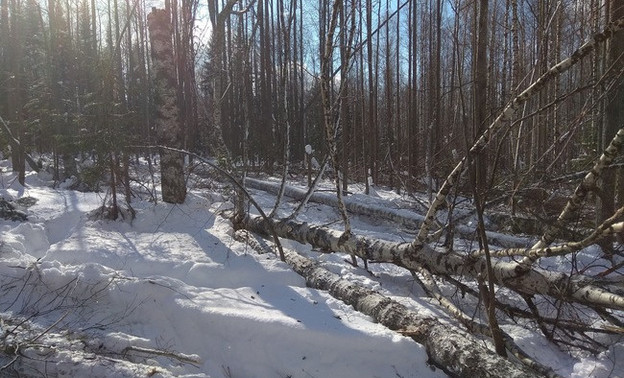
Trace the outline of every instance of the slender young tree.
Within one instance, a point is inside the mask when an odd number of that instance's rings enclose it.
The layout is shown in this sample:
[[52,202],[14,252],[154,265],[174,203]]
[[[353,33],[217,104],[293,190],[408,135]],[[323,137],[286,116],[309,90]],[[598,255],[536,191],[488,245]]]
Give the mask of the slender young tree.
[[[487,240],[483,215],[487,193],[487,149],[482,149],[472,160],[474,181],[473,190],[479,222],[479,232],[480,248],[484,250],[487,269],[487,287],[485,282],[480,282],[480,288],[487,314],[488,321],[497,353],[502,356],[507,356],[501,330],[496,319],[495,292],[492,263]],[[486,123],[487,117],[486,106],[488,102],[487,93],[487,51],[488,29],[488,15],[489,7],[488,0],[482,0],[475,2],[476,40],[474,59],[474,77],[473,112],[474,116],[473,127],[475,139],[479,138],[487,128]]]
[[[475,12],[476,28],[473,61],[473,75],[474,79],[473,94],[473,140],[479,137],[487,127],[486,123],[487,117],[487,105],[488,101],[487,94],[487,47],[488,25],[488,0],[481,0],[475,3]],[[475,173],[475,185],[483,197],[487,188],[487,155],[485,149],[475,159],[474,163],[476,168]]]
[[378,131],[376,116],[376,89],[374,84],[376,81],[374,70],[374,65],[373,36],[372,32],[373,24],[372,19],[373,7],[372,0],[366,0],[366,28],[367,32],[366,43],[368,83],[368,98],[366,123],[368,130],[367,137],[368,151],[368,160],[365,164],[365,168],[364,177],[366,181],[366,193],[370,193],[370,183],[369,178],[376,178],[377,173],[376,164],[377,155]]
[[435,163],[441,158],[441,139],[443,138],[442,121],[440,116],[441,112],[441,95],[441,69],[442,64],[441,59],[441,29],[442,5],[441,0],[435,0],[435,6],[430,0],[429,9],[429,40],[428,44],[429,50],[429,65],[428,84],[429,92],[427,102],[427,120],[425,124],[426,135],[427,137],[425,160],[425,169],[427,184],[428,197],[431,199],[432,194],[435,189],[434,184],[437,167],[440,165]]
[[417,59],[419,55],[418,30],[418,14],[419,10],[417,1],[410,2],[409,33],[409,42],[408,40],[410,58],[408,64],[409,99],[408,112],[408,137],[407,158],[408,170],[407,187],[408,193],[412,193],[419,153],[418,142],[419,114],[419,100],[418,93],[419,89],[418,80],[418,68]]
[[[337,149],[338,127],[334,119],[334,114],[335,109],[332,103],[331,89],[332,87],[331,68],[331,63],[333,55],[334,41],[334,36],[338,23],[339,16],[343,8],[343,4],[342,0],[334,0],[327,29],[327,34],[323,46],[323,53],[321,61],[321,94],[323,109],[323,119],[325,130],[325,135],[327,143],[328,153],[334,169],[334,178],[339,210],[344,224],[344,232],[341,237],[342,244],[351,238],[351,226],[349,217],[343,200],[342,187],[342,175],[339,164],[340,163]],[[352,255],[352,264],[357,267],[357,261],[355,255]]]
[[[350,16],[346,13],[349,8],[349,4],[353,2],[346,1],[340,12],[340,33],[339,37],[341,66],[340,69],[341,91],[339,100],[340,102],[340,116],[342,140],[341,147],[341,171],[343,176],[342,185],[342,190],[346,193],[348,189],[349,171],[349,158],[351,131],[350,96],[350,79],[348,74],[349,70],[349,52],[350,38],[354,30],[348,26]],[[355,9],[352,5],[350,9]]]

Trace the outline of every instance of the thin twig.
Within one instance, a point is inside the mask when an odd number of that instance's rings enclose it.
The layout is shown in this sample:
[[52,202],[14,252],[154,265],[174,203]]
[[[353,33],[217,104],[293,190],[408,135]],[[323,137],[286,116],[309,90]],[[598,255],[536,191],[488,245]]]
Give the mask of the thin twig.
[[131,345],[123,349],[122,354],[125,355],[131,351],[148,354],[162,356],[175,359],[186,363],[196,365],[200,365],[201,361],[195,356],[191,356],[180,353],[162,350],[157,349],[147,348],[136,346]]

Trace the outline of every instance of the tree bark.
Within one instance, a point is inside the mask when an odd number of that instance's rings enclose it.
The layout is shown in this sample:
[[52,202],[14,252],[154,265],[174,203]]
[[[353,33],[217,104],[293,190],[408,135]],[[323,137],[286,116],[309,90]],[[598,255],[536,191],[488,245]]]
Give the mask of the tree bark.
[[[487,193],[487,178],[488,156],[487,149],[483,148],[476,156],[472,158],[473,194],[478,220],[478,232],[480,247],[484,252],[487,273],[484,277],[487,282],[483,282],[483,278],[479,278],[479,285],[487,315],[489,325],[497,354],[506,357],[507,355],[501,330],[496,319],[495,299],[495,292],[491,262],[484,221],[483,214]],[[473,64],[474,68],[473,105],[473,138],[477,138],[485,131],[487,115],[488,98],[487,94],[488,80],[487,65],[488,9],[488,0],[481,0],[475,4],[476,34],[476,43]]]
[[[338,207],[344,224],[343,240],[347,240],[351,234],[351,227],[349,218],[344,203],[342,189],[342,174],[339,164],[340,162],[337,149],[337,141],[340,124],[334,121],[334,107],[332,101],[332,84],[331,69],[333,53],[333,41],[338,21],[338,17],[343,8],[342,0],[334,0],[328,28],[321,59],[321,76],[320,81],[325,135],[329,156],[334,169],[336,194]],[[355,267],[358,263],[352,254],[352,262]]]
[[[154,88],[156,95],[156,102],[158,106],[158,114],[155,121],[158,143],[165,146],[177,148],[181,148],[181,129],[179,119],[179,108],[177,103],[176,84],[176,69],[173,55],[172,36],[172,28],[169,14],[166,10],[153,8],[148,17],[148,26],[150,34],[152,60],[154,76]],[[161,180],[163,201],[170,203],[183,203],[186,196],[186,185],[184,173],[184,156],[178,152],[160,149],[161,167]]]

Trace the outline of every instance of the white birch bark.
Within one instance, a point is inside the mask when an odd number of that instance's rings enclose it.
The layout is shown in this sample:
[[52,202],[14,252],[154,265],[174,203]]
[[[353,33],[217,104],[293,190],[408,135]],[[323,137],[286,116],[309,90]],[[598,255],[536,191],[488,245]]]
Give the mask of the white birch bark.
[[[524,256],[526,261],[532,262],[542,257],[549,257],[567,255],[581,250],[591,245],[596,243],[606,237],[622,233],[624,222],[614,222],[624,214],[624,207],[619,209],[613,216],[606,220],[586,238],[578,242],[570,242],[550,247],[546,246],[537,248],[533,247],[529,249],[521,248],[515,248],[499,250],[491,252],[493,256],[502,257]],[[472,256],[482,255],[484,251],[478,251]],[[521,262],[520,266],[523,266]]]
[[[469,316],[452,303],[452,301],[443,296],[431,273],[425,269],[422,268],[417,271],[423,277],[419,280],[428,296],[437,300],[443,310],[448,314],[459,321],[466,329],[472,333],[486,336],[492,338],[491,328],[475,320],[474,317]],[[524,364],[543,375],[553,377],[557,376],[552,369],[539,363],[533,359],[520,348],[507,333],[502,332],[505,348]]]
[[[172,35],[172,27],[168,10],[153,8],[148,17],[148,26],[150,34],[152,63],[154,75],[155,102],[158,107],[158,114],[154,122],[159,145],[175,148],[181,148],[181,126],[179,120],[179,108],[177,102],[176,85],[176,68],[173,54]],[[184,172],[184,158],[181,153],[160,148],[161,182],[163,201],[170,203],[183,203],[186,196],[186,184]]]

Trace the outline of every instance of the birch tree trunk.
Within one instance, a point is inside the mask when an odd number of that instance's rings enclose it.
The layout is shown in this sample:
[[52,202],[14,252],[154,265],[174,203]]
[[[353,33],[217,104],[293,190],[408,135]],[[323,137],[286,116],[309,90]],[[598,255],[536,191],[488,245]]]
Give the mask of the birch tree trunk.
[[[261,234],[268,234],[268,230],[274,230],[276,235],[310,245],[324,252],[340,252],[358,256],[371,261],[392,263],[411,271],[424,267],[433,274],[477,279],[488,274],[485,258],[452,252],[440,253],[427,244],[413,243],[399,243],[353,235],[347,241],[342,237],[342,233],[328,228],[295,221],[291,219],[274,221],[252,216],[246,216],[237,227]],[[592,306],[624,310],[624,297],[594,285],[592,278],[580,275],[570,276],[566,274],[536,268],[524,271],[518,269],[518,264],[500,259],[492,259],[492,280],[495,284],[506,287],[520,294],[529,296],[537,294],[546,295],[567,302],[584,304]]]
[[[154,87],[158,109],[158,114],[155,120],[155,126],[159,145],[177,148],[181,148],[181,136],[182,132],[179,120],[179,108],[177,103],[176,82],[176,69],[173,55],[172,36],[172,27],[168,10],[152,8],[152,12],[148,16],[148,26],[150,34],[151,50],[154,78]],[[178,152],[160,149],[161,169],[161,180],[163,201],[170,203],[183,203],[186,196],[186,185],[184,173],[184,156]]]
[[[351,234],[351,225],[343,199],[342,186],[342,173],[339,166],[339,162],[337,147],[337,139],[339,123],[335,123],[333,118],[334,108],[332,104],[332,84],[331,69],[333,53],[333,41],[338,21],[338,16],[343,10],[342,0],[335,0],[332,7],[331,17],[323,50],[321,62],[321,77],[320,81],[323,110],[323,115],[325,134],[329,156],[334,169],[336,194],[340,213],[344,224],[344,232],[342,236],[342,240],[347,240]],[[352,262],[354,266],[358,266],[354,255],[352,255]]]

